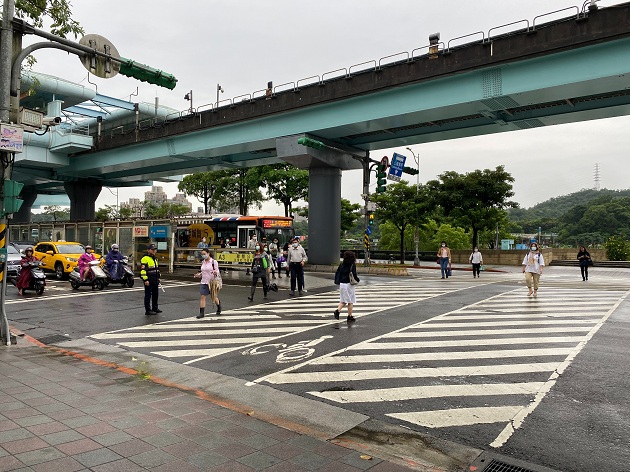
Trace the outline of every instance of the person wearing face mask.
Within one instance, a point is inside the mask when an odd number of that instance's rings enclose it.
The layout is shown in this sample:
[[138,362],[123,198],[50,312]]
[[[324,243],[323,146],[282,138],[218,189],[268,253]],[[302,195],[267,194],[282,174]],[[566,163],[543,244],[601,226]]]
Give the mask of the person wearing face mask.
[[273,241],[269,244],[268,248],[270,253],[272,257],[272,264],[271,268],[272,278],[275,279],[276,277],[275,272],[277,268],[278,271],[278,277],[281,278],[280,268],[277,261],[279,248],[278,243],[278,239],[273,237]]
[[247,244],[247,249],[255,249],[256,245],[258,245],[257,236],[254,234],[252,234]]
[[90,272],[90,267],[89,263],[96,259],[93,253],[93,248],[88,245],[85,248],[85,253],[79,257],[78,262],[78,266],[80,271],[80,275],[81,281],[84,281],[86,276]]
[[473,252],[470,256],[469,259],[472,265],[473,278],[479,277],[481,265],[483,264],[483,259],[481,254],[478,249],[478,247],[474,247]]
[[526,284],[528,288],[528,296],[532,296],[537,297],[537,293],[539,286],[539,279],[542,274],[544,265],[545,265],[543,256],[539,251],[538,244],[533,242],[530,246],[530,251],[526,254],[522,264],[522,272],[525,274]]
[[206,296],[210,295],[211,300],[216,304],[217,308],[215,315],[220,315],[222,309],[220,300],[218,295],[221,287],[219,267],[217,261],[213,259],[213,253],[205,247],[201,252],[202,265],[199,272],[193,276],[201,279],[200,288],[200,298],[199,313],[195,318],[200,319],[205,316],[206,300]]
[[438,250],[437,255],[439,265],[440,263],[441,275],[442,279],[448,278],[450,274],[449,273],[451,265],[451,252],[447,245],[445,241],[442,241],[441,246]]
[[268,264],[268,260],[260,244],[255,245],[255,252],[253,261],[250,269],[252,274],[252,283],[248,300],[253,302],[253,298],[259,278],[261,279],[263,290],[263,298],[267,300],[268,286],[267,276]]
[[121,277],[122,266],[120,264],[124,257],[120,252],[118,244],[112,244],[110,251],[109,250],[106,256],[105,255],[106,266],[112,280],[119,280]]
[[296,281],[299,295],[303,295],[304,275],[303,267],[307,259],[306,253],[303,247],[299,243],[297,236],[292,242],[288,249],[287,262],[289,266],[291,274],[291,288],[290,295],[295,296]]

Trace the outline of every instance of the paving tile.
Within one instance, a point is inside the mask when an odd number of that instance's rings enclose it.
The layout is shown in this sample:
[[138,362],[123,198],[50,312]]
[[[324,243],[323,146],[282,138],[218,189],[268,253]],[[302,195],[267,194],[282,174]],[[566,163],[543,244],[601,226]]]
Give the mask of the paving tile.
[[[223,419],[216,418],[212,418],[211,420],[200,423],[200,427],[201,426],[211,431],[223,431],[237,426],[230,422]],[[254,431],[253,428],[249,430]]]
[[351,451],[344,447],[326,442],[320,441],[320,445],[311,450],[316,453],[335,460],[345,456]]
[[298,466],[290,462],[282,462],[264,469],[265,472],[308,472],[308,470]]
[[18,424],[24,428],[26,428],[30,426],[34,426],[40,424],[50,423],[55,421],[50,417],[45,415],[39,414],[41,415],[28,416],[24,418],[18,418],[14,420]]
[[85,436],[90,437],[111,432],[116,431],[116,428],[109,424],[104,422],[99,422],[92,424],[75,428],[75,430]]
[[146,469],[140,466],[125,458],[110,462],[97,466],[91,468],[90,470],[96,472],[136,472],[145,471]]
[[69,409],[65,409],[58,411],[48,412],[47,414],[52,418],[56,420],[60,421],[83,416],[87,416],[79,410],[76,410],[71,407],[67,408]]
[[282,460],[278,458],[265,453],[261,451],[256,452],[248,455],[237,459],[237,461],[243,464],[256,470],[260,470],[280,463]]
[[175,417],[154,422],[157,426],[167,430],[176,430],[176,429],[189,426],[189,423],[176,417]]
[[167,446],[162,447],[161,449],[175,456],[179,457],[183,459],[187,459],[193,455],[201,453],[207,451],[207,448],[200,445],[193,441],[184,441],[179,443],[178,443]]
[[70,442],[57,445],[56,448],[61,451],[65,454],[71,456],[82,453],[98,449],[103,446],[89,438],[79,440]]
[[300,436],[300,434],[283,428],[277,427],[276,429],[270,430],[265,431],[264,434],[280,441],[287,441],[294,438]]
[[17,419],[40,414],[40,411],[32,407],[25,406],[25,407],[14,409],[4,412],[3,411],[4,416],[10,419]]
[[151,424],[146,425],[138,426],[132,428],[128,428],[124,429],[125,432],[137,438],[142,438],[158,434],[165,432],[163,429]]
[[46,447],[48,448],[39,449],[32,451],[16,454],[15,457],[20,461],[26,465],[30,466],[62,458],[64,457],[64,454],[53,447]]
[[293,457],[288,461],[298,466],[308,470],[317,470],[332,461],[330,459],[323,456],[309,451],[306,451],[301,454]]
[[106,447],[111,446],[115,444],[119,444],[133,439],[133,437],[125,432],[116,430],[116,431],[111,432],[99,435],[93,436],[92,439]]
[[96,466],[122,459],[122,457],[114,452],[106,448],[103,448],[83,453],[73,456],[74,458],[85,466],[89,468],[93,468]]
[[7,431],[14,429],[20,428],[20,425],[19,425],[15,422],[11,420],[5,419],[7,420],[1,420],[0,423],[0,432]]
[[0,413],[5,413],[9,411],[16,410],[26,407],[26,405],[19,401],[15,400],[13,401],[6,401],[2,403],[0,403]]
[[167,413],[162,411],[157,410],[155,411],[151,411],[143,413],[138,414],[134,415],[144,420],[147,422],[154,423],[161,420],[172,418],[172,416]]
[[204,422],[216,418],[205,411],[196,411],[183,415],[179,416],[180,419],[188,423],[193,424],[200,424]]
[[84,469],[84,466],[74,459],[70,457],[62,457],[54,460],[31,466],[32,470],[36,472],[76,472]]
[[70,428],[68,426],[60,422],[54,421],[49,422],[26,427],[30,432],[38,436],[42,436],[46,434],[49,434],[67,430]]
[[4,393],[8,395],[16,396],[20,396],[19,394],[27,393],[36,390],[26,385],[22,385],[20,384],[13,387],[4,388],[0,388],[0,392]]
[[139,439],[133,439],[128,441],[114,445],[108,447],[118,454],[124,457],[129,457],[138,454],[150,451],[155,450],[154,446],[143,441]]
[[163,432],[158,434],[153,435],[142,438],[144,441],[157,447],[161,447],[166,446],[180,442],[184,439],[170,432]]
[[139,418],[132,416],[125,416],[125,417],[108,421],[108,423],[115,427],[119,429],[124,429],[138,426],[142,426],[147,424],[147,422]]
[[[180,459],[177,460],[157,467],[151,468],[151,472],[171,472],[175,471],[180,472],[200,472],[202,469]],[[231,472],[237,472],[235,469]]]
[[228,437],[239,439],[237,438],[243,438],[257,434],[256,432],[240,426],[232,426],[232,427],[222,430],[222,434]]
[[14,457],[9,455],[10,456],[0,457],[0,470],[5,471],[9,471],[17,469],[24,466],[24,464]]
[[16,454],[30,451],[47,447],[50,445],[41,439],[37,437],[32,437],[3,443],[2,446],[5,450],[14,455]]
[[27,430],[22,428],[17,428],[19,429],[14,429],[0,432],[0,444],[3,444],[7,442],[23,439],[29,438],[35,436],[31,432]]
[[[363,470],[352,466],[347,464],[341,463],[337,461],[331,461],[326,465],[318,470],[317,472],[359,472]],[[387,469],[384,469],[383,472],[387,472]],[[373,469],[369,469],[370,471]]]
[[282,443],[278,443],[266,448],[265,447],[265,452],[281,459],[286,460],[301,454],[305,452],[305,449],[294,446],[290,444]]
[[230,462],[228,463],[221,464],[219,465],[205,470],[208,472],[254,472],[257,470],[237,462]]
[[264,449],[278,443],[278,440],[261,434],[257,434],[255,435],[238,439],[238,441],[244,444],[254,448],[260,450]]
[[209,449],[212,449],[224,445],[228,444],[232,442],[234,438],[229,438],[217,432],[210,432],[203,436],[192,438],[193,441]]
[[85,413],[91,415],[98,413],[101,413],[106,412],[111,410],[112,406],[113,405],[98,403],[97,404],[84,406],[80,407],[79,409]]
[[173,431],[173,433],[183,438],[190,439],[208,434],[208,430],[206,428],[199,426],[192,426],[186,422],[186,426],[177,429]]
[[227,458],[219,454],[209,451],[205,452],[201,453],[190,456],[187,461],[197,467],[203,470],[207,470],[211,467],[228,462]]
[[371,472],[408,472],[413,469],[407,467],[395,464],[390,462],[382,461],[375,466],[368,470]]
[[170,454],[164,451],[160,450],[155,450],[147,452],[128,457],[128,459],[141,466],[146,468],[150,468],[155,467],[172,462],[178,459],[177,457]]
[[211,450],[213,452],[217,453],[230,459],[235,459],[256,452],[256,449],[250,447],[243,444],[234,442],[234,443],[225,444]]
[[78,428],[84,426],[92,425],[101,422],[98,419],[88,415],[87,415],[61,420],[61,422],[67,425],[72,428]]
[[[54,412],[57,412],[67,410],[72,410],[72,407],[61,402],[56,401],[56,402],[48,404],[42,405],[37,406],[36,409],[42,413],[47,414]],[[59,418],[54,418],[57,419]]]
[[59,432],[42,435],[41,438],[51,445],[55,446],[59,444],[85,439],[85,437],[79,433],[73,430],[64,430]]
[[289,440],[288,443],[301,448],[313,451],[317,450],[321,446],[323,441],[307,436],[301,435],[296,437]]

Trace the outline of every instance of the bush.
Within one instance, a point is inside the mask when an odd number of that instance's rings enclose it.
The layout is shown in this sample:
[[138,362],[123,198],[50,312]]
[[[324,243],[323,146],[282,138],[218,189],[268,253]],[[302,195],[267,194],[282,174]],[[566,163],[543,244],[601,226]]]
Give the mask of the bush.
[[608,260],[613,261],[627,261],[630,253],[630,245],[626,239],[620,236],[612,236],[606,241],[605,246],[607,252],[607,256]]

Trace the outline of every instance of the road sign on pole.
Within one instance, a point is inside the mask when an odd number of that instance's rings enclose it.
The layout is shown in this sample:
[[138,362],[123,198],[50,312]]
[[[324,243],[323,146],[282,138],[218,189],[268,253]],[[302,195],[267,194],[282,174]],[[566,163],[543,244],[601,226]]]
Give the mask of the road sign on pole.
[[389,173],[387,176],[388,180],[400,181],[405,166],[404,165],[406,160],[406,156],[400,154],[394,153],[392,159]]

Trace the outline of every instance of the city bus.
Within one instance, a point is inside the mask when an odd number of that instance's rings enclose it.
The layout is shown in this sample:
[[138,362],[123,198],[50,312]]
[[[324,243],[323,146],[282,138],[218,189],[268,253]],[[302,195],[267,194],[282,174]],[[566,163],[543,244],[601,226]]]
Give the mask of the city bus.
[[215,248],[234,248],[241,249],[246,248],[251,236],[256,235],[259,241],[270,242],[277,237],[280,247],[294,238],[293,220],[291,217],[277,216],[215,216],[201,220],[197,219],[191,220],[177,220],[176,244],[180,247],[195,248],[204,236],[208,245]]

